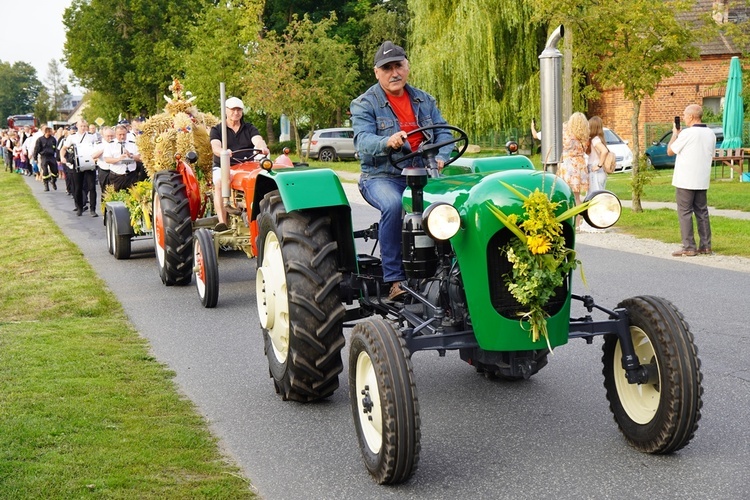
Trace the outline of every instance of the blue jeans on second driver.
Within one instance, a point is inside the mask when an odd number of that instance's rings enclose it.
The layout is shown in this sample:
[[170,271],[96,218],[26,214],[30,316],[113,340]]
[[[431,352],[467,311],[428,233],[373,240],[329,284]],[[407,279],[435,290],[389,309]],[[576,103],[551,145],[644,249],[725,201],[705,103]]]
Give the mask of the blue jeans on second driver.
[[372,177],[362,174],[359,183],[360,191],[366,201],[381,212],[379,231],[379,240],[384,282],[388,283],[405,280],[405,275],[402,260],[401,238],[402,222],[402,195],[406,188],[406,178],[402,176]]

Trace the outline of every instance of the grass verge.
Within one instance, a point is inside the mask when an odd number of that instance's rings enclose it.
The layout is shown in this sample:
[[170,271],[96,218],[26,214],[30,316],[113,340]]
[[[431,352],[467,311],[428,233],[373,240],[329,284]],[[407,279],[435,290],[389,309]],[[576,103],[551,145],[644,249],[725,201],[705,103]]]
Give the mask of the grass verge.
[[131,326],[118,302],[88,264],[77,247],[65,237],[32,196],[21,175],[0,174],[0,302],[0,498],[77,498],[87,494],[116,498],[254,498],[248,481],[222,456],[205,420],[198,414],[190,401],[180,395],[172,379],[174,374],[152,357],[147,343]]

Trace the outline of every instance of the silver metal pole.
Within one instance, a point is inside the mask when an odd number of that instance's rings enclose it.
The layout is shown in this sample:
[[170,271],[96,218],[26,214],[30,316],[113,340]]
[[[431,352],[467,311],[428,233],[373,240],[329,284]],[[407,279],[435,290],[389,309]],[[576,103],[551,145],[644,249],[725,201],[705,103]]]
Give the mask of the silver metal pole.
[[545,169],[555,172],[557,167],[561,160],[562,152],[562,53],[557,49],[557,45],[564,34],[564,28],[561,24],[550,36],[544,49],[540,56],[541,108],[542,130],[542,163]]
[[226,113],[226,108],[225,104],[226,100],[225,82],[220,82],[220,100],[222,133],[222,149],[220,157],[222,200],[224,200],[224,206],[229,206],[230,191],[230,155],[227,149],[227,136]]

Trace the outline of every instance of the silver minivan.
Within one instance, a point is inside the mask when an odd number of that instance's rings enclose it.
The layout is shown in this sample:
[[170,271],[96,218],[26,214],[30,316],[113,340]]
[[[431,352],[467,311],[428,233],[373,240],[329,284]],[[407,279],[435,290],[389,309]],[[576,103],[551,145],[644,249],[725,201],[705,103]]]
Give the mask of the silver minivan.
[[309,133],[301,140],[301,155],[306,155],[309,142],[309,158],[324,161],[331,161],[341,158],[355,158],[355,151],[353,140],[354,133],[352,128],[327,128],[327,129],[314,130],[311,142]]

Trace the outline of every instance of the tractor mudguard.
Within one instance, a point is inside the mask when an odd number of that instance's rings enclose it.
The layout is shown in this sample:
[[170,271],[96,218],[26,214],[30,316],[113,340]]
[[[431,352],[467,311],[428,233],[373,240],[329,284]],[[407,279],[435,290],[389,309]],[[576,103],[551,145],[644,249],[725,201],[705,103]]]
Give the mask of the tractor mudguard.
[[[298,168],[294,169],[274,169],[269,172],[263,171],[258,175],[272,179],[275,189],[279,190],[286,210],[290,212],[296,210],[341,206],[349,207],[349,203],[338,176],[330,169],[311,169]],[[256,188],[255,198],[258,202],[269,191],[258,193]],[[261,183],[260,178],[257,183]]]
[[467,158],[463,157],[459,158],[443,170],[443,174],[447,176],[468,173],[484,173],[517,169],[534,170],[533,164],[527,157],[519,155],[514,155],[510,156],[500,156],[476,158]]
[[130,213],[126,205],[120,201],[111,201],[106,203],[105,211],[110,211],[115,222],[114,226],[118,231],[117,236],[135,236],[135,232],[131,224]]
[[[351,208],[339,178],[332,169],[303,168],[262,170],[257,176],[250,220],[255,221],[259,213],[260,202],[267,193],[275,190],[279,191],[286,212],[309,210],[317,210],[326,212],[332,218],[331,229],[334,241],[338,242],[339,261],[344,269],[356,273],[356,247],[354,242],[351,215]],[[252,234],[253,251],[257,253],[255,238],[256,234]]]

